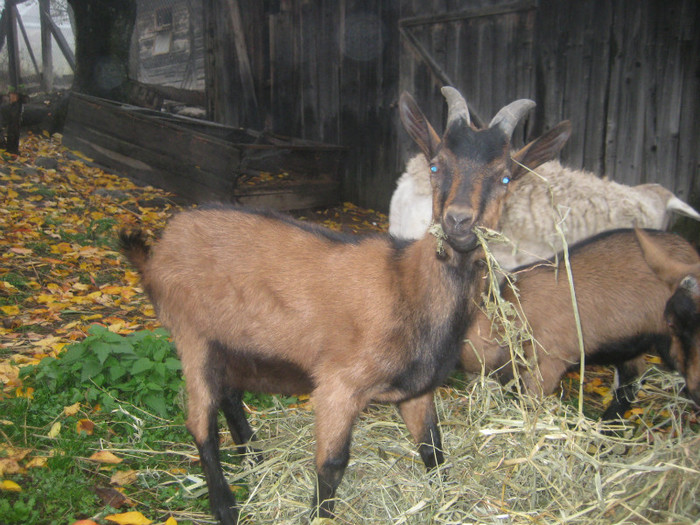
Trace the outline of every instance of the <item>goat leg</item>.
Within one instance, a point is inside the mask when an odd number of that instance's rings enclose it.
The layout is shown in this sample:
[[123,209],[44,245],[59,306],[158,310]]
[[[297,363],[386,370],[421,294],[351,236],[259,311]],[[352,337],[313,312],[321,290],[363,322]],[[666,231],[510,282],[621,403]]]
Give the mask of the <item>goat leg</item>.
[[435,406],[433,393],[432,391],[417,397],[398,403],[399,412],[418,447],[419,453],[427,469],[431,470],[443,463],[444,459],[442,448],[441,438]]
[[630,408],[632,403],[636,398],[639,387],[637,380],[646,366],[643,355],[631,360],[623,362],[615,366],[616,375],[615,377],[616,381],[615,388],[612,400],[602,416],[603,421],[623,419],[625,414]]
[[242,455],[249,452],[257,463],[261,462],[263,457],[260,451],[248,445],[253,437],[253,431],[249,424],[244,411],[242,399],[243,391],[236,389],[231,389],[222,400],[221,405],[222,410],[226,418],[233,442],[238,445],[237,452]]
[[335,492],[343,476],[349,460],[349,454],[353,424],[360,411],[367,403],[355,403],[358,396],[337,387],[332,392],[327,388],[325,394],[319,389],[314,393],[315,417],[317,486],[312,503],[311,520],[317,517],[330,518],[334,517],[333,509],[335,504]]
[[236,508],[236,501],[224,476],[219,453],[219,440],[217,420],[217,410],[215,406],[208,414],[208,434],[202,442],[195,436],[195,442],[198,448],[202,467],[207,483],[212,514],[223,525],[236,525],[238,521],[238,512]]

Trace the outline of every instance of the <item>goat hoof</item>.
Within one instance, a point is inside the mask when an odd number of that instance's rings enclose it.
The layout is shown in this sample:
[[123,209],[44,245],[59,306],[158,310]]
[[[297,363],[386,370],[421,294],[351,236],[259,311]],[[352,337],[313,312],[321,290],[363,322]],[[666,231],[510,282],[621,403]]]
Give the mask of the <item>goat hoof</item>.
[[213,513],[214,515],[221,525],[237,525],[239,517],[238,511],[234,508],[226,507],[227,508],[217,510]]

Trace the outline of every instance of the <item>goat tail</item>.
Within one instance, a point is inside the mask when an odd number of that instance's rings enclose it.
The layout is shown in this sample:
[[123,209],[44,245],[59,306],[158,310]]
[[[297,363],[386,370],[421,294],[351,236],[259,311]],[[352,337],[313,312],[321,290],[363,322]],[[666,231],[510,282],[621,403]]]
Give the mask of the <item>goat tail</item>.
[[696,220],[700,221],[700,214],[692,207],[677,197],[673,196],[668,201],[666,207],[667,211],[673,211],[680,214],[690,217]]
[[139,229],[133,230],[122,229],[119,233],[119,238],[120,250],[126,257],[137,269],[143,275],[145,270],[145,266],[149,256],[150,248],[146,241],[146,237],[143,231]]

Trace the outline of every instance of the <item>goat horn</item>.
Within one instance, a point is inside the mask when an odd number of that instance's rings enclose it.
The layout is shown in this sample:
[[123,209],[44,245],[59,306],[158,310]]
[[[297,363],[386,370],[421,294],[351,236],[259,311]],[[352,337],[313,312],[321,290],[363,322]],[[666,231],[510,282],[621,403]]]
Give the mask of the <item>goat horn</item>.
[[527,99],[521,99],[515,101],[504,107],[494,116],[489,125],[489,128],[497,126],[510,138],[515,128],[519,122],[530,110],[537,105],[534,101]]
[[466,102],[462,95],[455,88],[448,86],[441,87],[441,92],[448,104],[448,114],[446,128],[450,126],[452,122],[463,118],[469,126],[471,124],[468,107]]

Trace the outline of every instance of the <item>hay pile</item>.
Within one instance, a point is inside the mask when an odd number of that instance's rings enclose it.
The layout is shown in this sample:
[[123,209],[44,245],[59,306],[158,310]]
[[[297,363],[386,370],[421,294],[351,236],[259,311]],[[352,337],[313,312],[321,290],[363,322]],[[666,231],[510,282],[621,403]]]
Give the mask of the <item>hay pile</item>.
[[[636,421],[617,427],[616,433],[601,433],[612,428],[579,415],[578,410],[551,396],[543,401],[518,400],[493,380],[482,378],[440,389],[437,402],[447,460],[438,473],[427,474],[405,427],[392,406],[373,406],[362,415],[355,428],[350,463],[338,492],[338,524],[593,523],[695,523],[700,511],[700,434],[688,424],[689,403],[676,396],[683,382],[675,376],[654,369],[646,379],[642,401],[645,410]],[[251,414],[251,424],[257,429],[258,445],[266,457],[261,464],[223,465],[230,484],[248,484],[250,495],[240,506],[251,523],[299,524],[307,520],[315,478],[314,467],[313,411],[300,408],[278,408]],[[182,482],[195,497],[207,491],[195,468]]]

